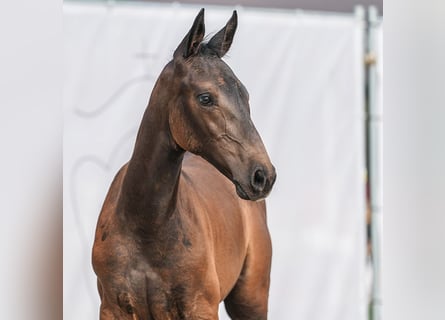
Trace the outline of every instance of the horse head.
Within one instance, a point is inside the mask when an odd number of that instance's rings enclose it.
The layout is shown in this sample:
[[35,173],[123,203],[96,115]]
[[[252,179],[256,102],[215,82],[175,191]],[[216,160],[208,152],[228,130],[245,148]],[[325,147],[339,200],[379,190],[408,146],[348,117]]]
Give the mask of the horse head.
[[276,174],[263,143],[250,117],[249,95],[246,89],[230,68],[222,59],[230,47],[237,27],[237,15],[236,10],[225,26],[207,42],[203,42],[205,30],[204,21],[204,9],[200,10],[190,30],[174,52],[174,57],[171,63],[173,76],[173,84],[170,90],[169,127],[174,141],[181,148],[204,158],[235,184],[238,196],[247,200],[259,200],[265,198],[269,193],[275,181]]

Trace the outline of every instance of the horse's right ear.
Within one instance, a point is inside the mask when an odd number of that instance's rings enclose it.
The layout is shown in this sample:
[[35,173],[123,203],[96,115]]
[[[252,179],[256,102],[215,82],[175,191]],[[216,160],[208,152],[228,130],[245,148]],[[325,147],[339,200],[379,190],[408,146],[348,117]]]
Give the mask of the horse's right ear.
[[205,32],[204,17],[204,8],[202,8],[196,17],[190,30],[184,38],[177,48],[174,53],[174,58],[176,59],[181,57],[186,59],[192,55],[197,53],[199,45],[202,41],[204,37]]

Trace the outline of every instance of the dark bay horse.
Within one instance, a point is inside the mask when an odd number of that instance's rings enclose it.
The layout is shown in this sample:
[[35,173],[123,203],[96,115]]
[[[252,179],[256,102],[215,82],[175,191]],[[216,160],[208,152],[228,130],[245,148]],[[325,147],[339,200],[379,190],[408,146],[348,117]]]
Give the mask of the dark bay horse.
[[271,243],[266,221],[265,198],[273,186],[276,175],[262,141],[251,120],[247,90],[221,58],[229,50],[237,25],[236,10],[225,26],[204,44],[204,9],[195,18],[191,29],[175,51],[173,59],[164,68],[155,85],[146,111],[143,117],[130,161],[120,169],[110,187],[98,221],[93,251],[93,266],[98,279],[98,289],[101,299],[100,320],[123,319],[218,319],[218,306],[222,300],[231,319],[267,319],[267,312],[271,259]]

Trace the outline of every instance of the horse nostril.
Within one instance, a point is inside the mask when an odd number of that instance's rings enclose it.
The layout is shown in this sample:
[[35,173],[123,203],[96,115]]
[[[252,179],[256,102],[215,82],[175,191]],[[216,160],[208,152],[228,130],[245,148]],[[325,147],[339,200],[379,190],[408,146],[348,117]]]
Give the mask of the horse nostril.
[[261,169],[256,169],[254,173],[252,179],[252,183],[251,183],[254,190],[259,192],[263,190],[266,184],[266,176],[263,170]]

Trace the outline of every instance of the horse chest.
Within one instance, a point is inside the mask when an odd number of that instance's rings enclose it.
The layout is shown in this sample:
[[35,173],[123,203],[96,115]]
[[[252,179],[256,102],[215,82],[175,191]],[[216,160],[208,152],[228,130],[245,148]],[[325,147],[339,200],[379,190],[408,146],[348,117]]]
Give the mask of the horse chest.
[[138,270],[130,271],[128,282],[130,285],[127,292],[131,293],[126,301],[130,301],[130,307],[124,306],[124,310],[130,310],[139,315],[141,319],[166,320],[194,319],[200,314],[204,315],[213,311],[219,300],[217,287],[210,281],[202,281],[199,269],[196,275],[181,269],[157,269],[150,266],[145,266],[146,271]]

